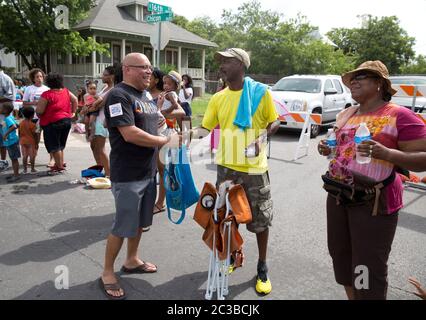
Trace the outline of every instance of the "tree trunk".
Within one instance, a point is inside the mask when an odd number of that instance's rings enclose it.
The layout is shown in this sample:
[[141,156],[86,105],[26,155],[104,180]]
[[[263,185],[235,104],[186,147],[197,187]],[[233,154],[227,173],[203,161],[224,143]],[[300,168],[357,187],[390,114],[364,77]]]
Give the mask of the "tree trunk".
[[23,61],[28,68],[30,71],[32,67],[29,61],[25,55],[20,53],[19,54],[23,60]]
[[31,56],[34,61],[33,60],[32,68],[38,68],[42,69],[46,74],[46,65],[44,61],[45,54],[43,53],[32,53]]
[[46,69],[47,67],[47,73],[50,73],[51,71],[51,50],[49,49],[46,54],[47,58],[47,64]]

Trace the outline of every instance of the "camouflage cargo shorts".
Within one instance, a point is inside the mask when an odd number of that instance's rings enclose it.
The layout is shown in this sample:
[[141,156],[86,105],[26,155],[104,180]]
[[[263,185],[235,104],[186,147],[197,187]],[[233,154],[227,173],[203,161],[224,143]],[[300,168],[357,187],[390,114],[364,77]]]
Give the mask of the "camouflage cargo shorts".
[[242,185],[246,193],[252,212],[252,222],[247,225],[247,230],[254,233],[260,233],[264,231],[273,224],[271,224],[273,217],[273,203],[271,197],[271,192],[269,176],[268,172],[256,175],[236,171],[219,165],[217,168],[217,179],[216,186],[227,180],[232,180],[234,183]]

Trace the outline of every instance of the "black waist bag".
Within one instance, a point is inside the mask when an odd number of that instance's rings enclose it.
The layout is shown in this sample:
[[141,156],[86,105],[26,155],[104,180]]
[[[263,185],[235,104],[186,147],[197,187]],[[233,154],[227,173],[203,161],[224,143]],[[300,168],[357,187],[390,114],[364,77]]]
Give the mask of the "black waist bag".
[[387,178],[381,182],[377,183],[373,183],[359,177],[354,177],[354,184],[352,185],[346,184],[332,178],[327,173],[321,177],[324,183],[323,187],[330,195],[336,199],[336,203],[339,205],[353,206],[364,205],[371,203],[373,207],[372,211],[372,215],[375,216],[378,214],[387,214],[387,209],[386,194],[383,189],[395,180],[395,171]]

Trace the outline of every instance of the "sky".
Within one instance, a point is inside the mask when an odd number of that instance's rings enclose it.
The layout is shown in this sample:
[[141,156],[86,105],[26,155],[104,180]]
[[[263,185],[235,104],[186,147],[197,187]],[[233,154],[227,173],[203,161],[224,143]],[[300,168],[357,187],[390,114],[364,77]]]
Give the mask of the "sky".
[[[346,0],[260,0],[263,10],[272,10],[284,14],[284,19],[292,18],[296,17],[299,12],[306,17],[312,25],[319,27],[320,32],[324,34],[333,28],[349,28],[360,27],[360,20],[356,15],[370,14],[377,17],[390,16],[394,15],[398,17],[401,26],[408,34],[416,39],[416,43],[414,47],[415,53],[426,55],[426,33],[425,29],[426,13],[426,0],[354,0],[350,1]],[[165,5],[170,6],[175,14],[181,15],[191,20],[197,17],[208,16],[219,23],[223,9],[231,10],[235,12],[240,5],[249,0],[154,0],[153,2]]]

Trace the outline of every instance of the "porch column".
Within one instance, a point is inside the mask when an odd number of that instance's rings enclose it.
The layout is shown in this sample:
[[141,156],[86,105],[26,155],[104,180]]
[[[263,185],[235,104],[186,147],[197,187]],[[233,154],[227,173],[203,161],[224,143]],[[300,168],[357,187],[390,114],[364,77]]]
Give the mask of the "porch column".
[[123,60],[126,55],[126,40],[124,39],[122,39],[121,52],[121,60]]
[[205,91],[205,80],[206,82],[205,75],[205,49],[203,49],[202,52],[202,80],[203,84],[202,86],[202,90],[201,94],[204,95]]
[[178,73],[182,75],[182,47],[179,46],[178,49]]
[[[94,79],[97,75],[96,74],[96,51],[92,51],[92,76]],[[96,40],[96,36],[94,34],[93,38],[95,42]]]

